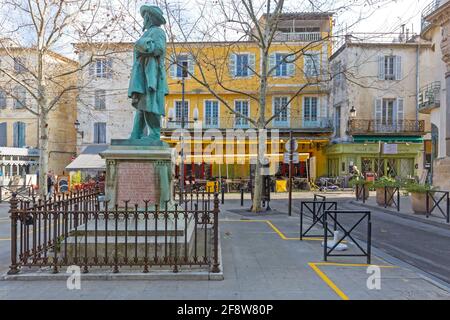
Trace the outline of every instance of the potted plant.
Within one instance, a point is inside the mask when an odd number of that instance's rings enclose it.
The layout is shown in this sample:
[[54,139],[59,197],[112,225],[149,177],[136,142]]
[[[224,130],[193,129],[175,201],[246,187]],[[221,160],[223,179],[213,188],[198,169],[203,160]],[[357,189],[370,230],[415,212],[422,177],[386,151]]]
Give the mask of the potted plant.
[[[363,199],[363,194],[364,196],[364,200],[367,200],[369,197],[369,185],[372,183],[360,178],[355,178],[349,182],[350,187],[355,187],[356,197],[358,201]],[[364,188],[364,190],[361,189]]]
[[401,185],[393,178],[384,176],[374,182],[373,186],[376,191],[376,201],[379,206],[392,206],[394,201],[393,197],[396,188]]
[[427,184],[411,183],[406,186],[406,190],[411,194],[411,198],[412,208],[415,214],[427,214],[427,196],[429,197],[428,201],[429,201],[431,205],[431,198],[427,192],[431,192],[436,189],[431,186]]

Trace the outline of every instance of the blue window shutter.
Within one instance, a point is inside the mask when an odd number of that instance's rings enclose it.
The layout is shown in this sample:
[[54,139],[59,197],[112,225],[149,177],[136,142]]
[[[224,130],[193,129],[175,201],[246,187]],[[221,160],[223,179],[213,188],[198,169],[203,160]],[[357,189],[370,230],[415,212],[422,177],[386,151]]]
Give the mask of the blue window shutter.
[[13,147],[15,147],[17,148],[19,144],[19,139],[18,122],[14,122],[13,127]]
[[0,109],[5,109],[6,107],[6,94],[4,90],[0,90]]
[[0,147],[6,147],[7,145],[7,124],[5,121],[4,123],[0,123]]
[[378,66],[379,64],[378,71],[378,76],[379,80],[385,80],[385,57],[383,56],[379,56],[378,59]]
[[177,68],[176,59],[175,55],[171,55],[170,58],[170,77],[173,78],[177,78]]
[[188,58],[188,68],[189,76],[192,75],[194,75],[195,67],[195,60],[193,56],[191,55],[189,55]]
[[382,99],[375,99],[375,118],[376,122],[380,122],[382,119]]
[[252,75],[254,75],[256,72],[256,55],[254,54],[250,54],[249,57],[249,66],[251,70],[249,70],[249,74]]
[[272,70],[276,65],[276,55],[277,54],[273,53],[269,55],[269,70]]
[[237,66],[236,58],[237,58],[236,54],[232,54],[230,55],[229,68],[229,73],[231,78],[235,78],[236,76],[236,64]]
[[395,59],[395,70],[396,80],[402,80],[403,75],[402,74],[402,57],[400,56],[396,56]]
[[92,59],[94,60],[89,64],[89,75],[90,77],[94,77],[95,76],[96,66],[96,59]]
[[108,79],[112,79],[113,77],[113,59],[111,58],[110,57],[107,61],[107,77]]
[[295,56],[291,56],[287,58],[288,64],[288,76],[293,77],[295,74],[295,66],[296,68],[295,61]]
[[26,124],[22,122],[19,122],[19,147],[21,148],[26,146]]

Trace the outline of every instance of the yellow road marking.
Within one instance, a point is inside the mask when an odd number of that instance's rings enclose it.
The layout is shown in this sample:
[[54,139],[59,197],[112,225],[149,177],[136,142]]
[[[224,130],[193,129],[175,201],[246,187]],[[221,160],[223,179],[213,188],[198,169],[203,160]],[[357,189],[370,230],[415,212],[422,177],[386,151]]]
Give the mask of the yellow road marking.
[[307,263],[325,283],[343,300],[350,300],[346,294],[321,270],[320,270],[318,266],[332,266],[353,267],[364,267],[375,266],[380,268],[391,269],[399,267],[394,266],[361,264],[352,264],[336,263],[321,262],[317,263]]
[[[287,237],[269,220],[222,220],[222,222],[237,222],[258,223],[265,223],[271,227],[274,231],[276,233],[277,233],[282,240],[293,241],[298,241],[302,240],[299,238],[295,238]],[[313,237],[303,237],[304,242],[305,241],[323,241],[323,238],[318,237],[311,238]],[[347,241],[343,241],[344,244]]]
[[12,239],[8,238],[0,238],[0,241],[9,241]]
[[313,263],[308,263],[308,264],[316,273],[332,290],[343,300],[350,300],[346,294],[341,290],[340,290],[334,282],[324,273]]

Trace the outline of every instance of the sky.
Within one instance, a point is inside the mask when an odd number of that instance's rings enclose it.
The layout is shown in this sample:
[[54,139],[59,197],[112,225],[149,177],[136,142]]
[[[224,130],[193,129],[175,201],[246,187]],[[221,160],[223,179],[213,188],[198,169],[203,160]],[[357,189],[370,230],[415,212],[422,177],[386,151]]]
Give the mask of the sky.
[[[359,22],[353,29],[354,32],[396,32],[400,31],[400,27],[403,23],[411,31],[409,32],[420,33],[421,13],[424,7],[428,5],[432,0],[399,0],[386,6],[376,10],[373,15]],[[353,20],[346,15],[343,17],[336,17],[339,21],[345,24],[346,20]]]

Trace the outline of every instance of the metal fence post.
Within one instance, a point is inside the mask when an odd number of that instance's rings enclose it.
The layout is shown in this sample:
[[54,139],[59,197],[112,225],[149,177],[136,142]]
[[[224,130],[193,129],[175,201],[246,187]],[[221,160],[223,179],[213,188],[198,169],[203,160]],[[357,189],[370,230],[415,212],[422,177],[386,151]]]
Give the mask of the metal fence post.
[[18,205],[17,194],[13,193],[12,199],[10,201],[10,208],[11,230],[11,264],[10,269],[7,274],[16,274],[20,271],[19,270],[17,262],[17,222],[18,218],[17,205]]
[[447,223],[450,223],[450,192],[447,192]]
[[244,187],[241,187],[241,207],[245,206],[244,205]]
[[215,193],[214,198],[214,208],[213,212],[214,220],[214,249],[213,266],[211,271],[214,273],[219,273],[220,271],[219,264],[218,251],[219,231],[218,229],[219,225],[218,221],[219,217],[219,211],[220,213],[219,206],[219,202],[218,195],[219,194]]

